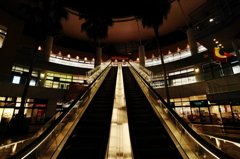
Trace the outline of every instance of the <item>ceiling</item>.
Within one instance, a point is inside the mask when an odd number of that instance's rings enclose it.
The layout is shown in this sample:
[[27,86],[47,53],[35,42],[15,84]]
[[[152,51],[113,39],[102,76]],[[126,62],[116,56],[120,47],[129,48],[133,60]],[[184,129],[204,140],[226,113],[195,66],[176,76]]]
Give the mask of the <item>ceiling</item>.
[[[138,43],[141,41],[145,42],[154,37],[153,29],[149,28],[143,28],[140,21],[136,21],[132,16],[133,9],[139,1],[119,0],[114,1],[104,0],[99,1],[94,0],[80,1],[72,0],[68,0],[68,3],[71,4],[69,8],[69,20],[62,20],[63,30],[64,36],[57,40],[56,44],[63,45],[63,47],[66,47],[79,50],[79,41],[83,42],[80,50],[86,47],[85,51],[94,51],[89,43],[89,39],[84,32],[81,32],[81,25],[85,20],[79,20],[78,13],[79,8],[83,7],[86,10],[97,12],[103,12],[109,14],[113,17],[114,22],[113,26],[109,28],[108,34],[107,38],[100,41],[102,45],[108,44],[110,43],[115,45],[114,47],[119,44]],[[193,11],[206,2],[208,0],[180,0],[181,8],[177,1],[174,1],[167,19],[164,23],[159,29],[160,36],[164,36],[163,44],[168,45],[178,42],[176,41],[182,38],[187,39],[186,35],[183,30],[183,28],[187,28],[187,23],[191,24],[191,20],[188,15]],[[21,15],[17,12],[19,3],[26,0],[3,0],[0,7],[15,15],[21,17]],[[184,18],[183,11],[185,15],[186,19]],[[176,32],[179,34],[172,34]],[[181,6],[183,10],[182,13]]]
[[[143,28],[140,21],[133,20],[135,18],[130,16],[125,18],[114,18],[114,25],[109,28],[108,34],[108,38],[101,40],[101,43],[120,43],[139,42],[140,40],[145,41],[154,37],[153,29],[149,28]],[[178,31],[181,28],[186,28],[186,23],[185,19],[178,2],[174,1],[172,4],[171,10],[166,21],[164,23],[159,30],[160,36],[166,35],[172,32]],[[81,29],[81,25],[85,20],[79,20],[78,13],[77,11],[71,10],[69,9],[70,12],[68,20],[63,20],[62,22],[64,30],[64,34],[67,36],[78,39],[86,41],[90,40],[85,33],[80,31]],[[191,24],[191,19],[187,15],[206,2],[208,0],[181,0],[180,2],[188,23]],[[122,1],[120,6],[118,3],[104,4],[97,6],[99,7],[116,8],[113,14],[116,17],[121,17],[121,15],[126,16],[132,13],[128,10],[132,7],[125,8]],[[128,4],[126,1],[126,7]],[[125,11],[126,9],[126,13],[124,13]]]

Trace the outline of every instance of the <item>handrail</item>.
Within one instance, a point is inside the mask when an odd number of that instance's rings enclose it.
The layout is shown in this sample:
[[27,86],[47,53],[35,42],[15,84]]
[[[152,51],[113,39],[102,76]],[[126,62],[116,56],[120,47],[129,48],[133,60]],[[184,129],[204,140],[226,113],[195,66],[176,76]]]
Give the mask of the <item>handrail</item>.
[[[195,146],[190,148],[195,151],[196,151],[196,145],[198,150],[204,151],[205,155],[201,157],[203,158],[207,156],[211,158],[232,159],[232,157],[226,154],[211,144],[209,143],[200,136],[177,114],[165,101],[150,85],[145,79],[141,77],[139,73],[135,70],[134,69],[135,74],[136,74],[147,89],[147,93],[146,98],[148,95],[148,100],[152,102],[149,103],[156,105],[154,109],[158,111],[160,115],[164,117],[164,122],[168,122],[171,121],[175,129],[181,133],[181,135],[188,135],[185,137],[189,137],[186,139],[194,142],[195,145],[192,146]],[[183,136],[180,136],[180,138],[176,136],[175,136],[180,144],[182,139],[183,141]],[[186,144],[194,144],[192,143],[186,142],[188,143]],[[176,132],[173,134],[176,135]],[[143,87],[140,88],[144,89]]]
[[[52,143],[56,144],[54,148],[55,148],[54,153],[57,149],[59,151],[59,147],[62,143],[63,145],[62,139],[60,142],[56,139],[60,137],[66,140],[66,138],[68,138],[71,132],[82,115],[86,109],[92,98],[93,97],[108,73],[111,67],[111,64],[108,64],[108,65],[96,79],[75,99],[67,109],[67,110],[60,115],[52,124],[52,125],[47,128],[39,137],[28,145],[23,149],[16,153],[12,156],[9,158],[11,159],[30,158],[28,159],[42,157],[47,150],[52,147]],[[60,136],[63,134],[61,134],[65,127],[67,127],[68,125],[68,132],[64,132],[64,136]]]

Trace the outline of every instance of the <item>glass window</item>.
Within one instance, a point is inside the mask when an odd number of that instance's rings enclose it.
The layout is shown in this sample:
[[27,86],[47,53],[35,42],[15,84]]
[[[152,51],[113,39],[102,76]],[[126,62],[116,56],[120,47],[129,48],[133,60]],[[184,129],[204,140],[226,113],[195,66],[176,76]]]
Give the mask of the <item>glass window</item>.
[[201,118],[203,123],[211,123],[211,121],[208,107],[200,107]]
[[189,106],[190,104],[190,102],[182,102],[182,105],[185,106]]
[[17,97],[17,101],[16,99],[17,102],[21,102],[21,97]]
[[0,102],[0,107],[1,107],[5,106],[5,102]]
[[50,88],[52,88],[52,81],[46,81],[45,83],[45,87]]
[[12,82],[12,83],[17,84],[21,83],[20,82],[21,77],[19,76],[14,76]]
[[207,100],[206,95],[200,95],[196,96],[192,96],[188,97],[190,98],[190,101],[201,100]]
[[13,115],[13,113],[14,109],[12,108],[5,108],[3,111],[1,121],[1,125],[6,125],[10,122]]
[[16,101],[16,97],[9,97],[8,96],[7,101]]
[[232,68],[234,74],[236,74],[240,73],[240,66],[238,65],[234,66]]
[[25,107],[33,107],[34,103],[25,103]]
[[192,106],[191,110],[192,108],[192,122],[196,123],[200,123],[201,122],[200,117],[199,107],[195,107],[194,109]]
[[53,84],[52,88],[59,88],[59,82],[53,82]]
[[6,97],[0,97],[0,101],[5,101],[6,99]]

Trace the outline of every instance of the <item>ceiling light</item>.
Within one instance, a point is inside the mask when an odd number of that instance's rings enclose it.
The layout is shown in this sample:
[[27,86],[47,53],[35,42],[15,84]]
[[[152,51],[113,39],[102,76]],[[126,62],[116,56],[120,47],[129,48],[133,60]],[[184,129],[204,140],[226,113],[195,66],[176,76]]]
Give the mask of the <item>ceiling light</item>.
[[218,44],[220,42],[217,41],[214,43]]
[[216,39],[213,39],[213,41],[216,41]]
[[211,18],[210,17],[209,22],[213,22],[214,20],[215,19]]

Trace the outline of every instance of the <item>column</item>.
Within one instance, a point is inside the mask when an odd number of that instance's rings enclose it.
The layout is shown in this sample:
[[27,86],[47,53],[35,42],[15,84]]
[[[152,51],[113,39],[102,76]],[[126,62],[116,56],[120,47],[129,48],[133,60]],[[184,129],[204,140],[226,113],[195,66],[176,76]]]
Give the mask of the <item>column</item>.
[[139,58],[139,64],[144,67],[145,67],[145,49],[143,45],[139,45],[141,46],[138,46]]
[[48,36],[50,35],[46,36],[43,48],[43,56],[44,60],[49,61],[50,54],[52,49],[53,41],[53,36]]
[[102,48],[100,47],[96,47],[96,56],[95,63],[95,67],[101,65],[102,53]]
[[190,47],[191,54],[194,55],[198,53],[198,48],[197,43],[195,39],[194,33],[194,29],[193,28],[189,28],[187,31],[188,42]]
[[232,45],[234,49],[234,51],[238,60],[238,64],[240,65],[240,55],[238,45],[234,37],[233,37],[231,38],[230,38]]

